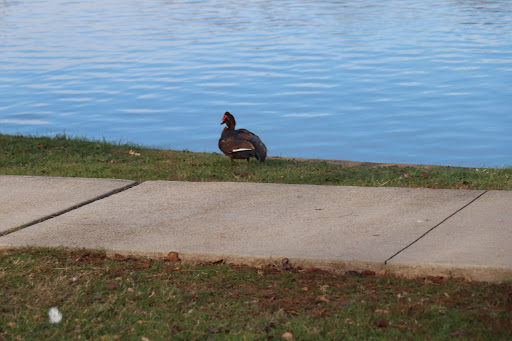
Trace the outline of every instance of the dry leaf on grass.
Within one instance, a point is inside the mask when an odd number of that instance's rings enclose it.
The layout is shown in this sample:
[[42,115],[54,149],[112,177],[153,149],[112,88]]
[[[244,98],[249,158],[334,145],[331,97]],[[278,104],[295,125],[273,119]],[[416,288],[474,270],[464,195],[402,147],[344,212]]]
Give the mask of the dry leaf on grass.
[[386,315],[390,314],[390,311],[387,309],[377,309],[373,312],[376,314],[381,314]]
[[173,262],[180,262],[181,260],[177,252],[169,252],[165,259],[166,261]]
[[377,274],[374,271],[370,270],[364,270],[361,272],[361,276],[366,277],[374,276]]
[[127,153],[127,154],[135,156],[141,156],[141,154],[133,150],[129,150]]
[[378,328],[382,328],[387,327],[388,323],[387,321],[383,319],[379,319],[374,322],[375,324]]
[[285,310],[285,312],[291,315],[297,316],[301,315],[300,313],[293,309],[288,309],[290,310]]
[[451,336],[456,337],[466,337],[469,335],[466,333],[458,331],[455,331],[451,333]]
[[330,301],[323,295],[321,297],[320,295],[317,299],[318,302],[322,302],[327,303]]
[[119,286],[115,283],[110,283],[106,285],[106,289],[111,290],[116,290],[118,287]]

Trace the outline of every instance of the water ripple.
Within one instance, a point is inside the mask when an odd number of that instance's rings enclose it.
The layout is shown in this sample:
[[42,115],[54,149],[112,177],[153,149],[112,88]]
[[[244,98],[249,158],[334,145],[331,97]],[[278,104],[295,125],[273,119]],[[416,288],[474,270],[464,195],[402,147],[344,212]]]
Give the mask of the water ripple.
[[287,0],[282,1],[254,0],[239,2],[226,0],[194,1],[190,0],[122,2],[111,0],[87,2],[38,0],[40,1],[0,1],[0,131],[5,133],[46,134],[60,133],[197,151],[217,151],[220,115],[227,109],[235,114],[240,125],[255,131],[265,140],[271,155],[370,161],[426,163],[471,166],[498,166],[511,163],[512,51],[512,3],[508,1],[363,1],[354,2]]

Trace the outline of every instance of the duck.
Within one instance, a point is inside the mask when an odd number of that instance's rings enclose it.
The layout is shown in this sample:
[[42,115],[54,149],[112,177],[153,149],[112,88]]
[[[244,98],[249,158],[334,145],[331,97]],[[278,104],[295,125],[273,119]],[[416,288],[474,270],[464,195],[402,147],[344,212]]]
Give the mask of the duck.
[[219,149],[226,155],[230,157],[231,161],[235,159],[245,159],[249,162],[250,157],[255,157],[258,161],[263,162],[265,161],[267,154],[267,149],[265,145],[257,135],[245,129],[241,129],[235,130],[236,122],[234,116],[226,111],[222,119],[221,125],[226,124],[223,130],[218,143]]

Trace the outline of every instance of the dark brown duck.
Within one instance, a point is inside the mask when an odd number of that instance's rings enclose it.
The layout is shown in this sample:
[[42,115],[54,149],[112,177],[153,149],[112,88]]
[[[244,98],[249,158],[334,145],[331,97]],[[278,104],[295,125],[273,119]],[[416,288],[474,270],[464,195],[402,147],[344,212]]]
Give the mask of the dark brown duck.
[[236,122],[234,116],[228,112],[226,112],[222,119],[221,125],[226,123],[226,126],[223,130],[218,145],[220,150],[226,155],[230,157],[232,161],[235,159],[247,159],[249,162],[250,157],[254,157],[261,162],[265,161],[267,153],[267,148],[258,136],[251,132],[245,129],[241,129],[235,130]]

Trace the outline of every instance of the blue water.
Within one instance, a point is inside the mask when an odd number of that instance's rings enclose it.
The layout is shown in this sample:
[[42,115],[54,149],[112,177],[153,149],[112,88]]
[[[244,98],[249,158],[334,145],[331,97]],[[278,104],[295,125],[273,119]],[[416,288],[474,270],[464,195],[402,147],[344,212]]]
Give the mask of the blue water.
[[418,163],[482,167],[498,167],[512,165],[512,1],[441,0],[331,1],[284,0],[280,1],[180,1],[150,0],[138,1],[0,0],[0,133],[38,135],[61,134],[136,143],[152,147],[180,149],[203,152],[215,152],[222,127],[220,123],[223,113],[228,110],[237,117],[238,127],[247,128],[260,136],[269,149],[269,155],[378,162]]

